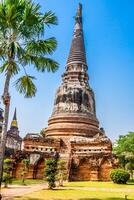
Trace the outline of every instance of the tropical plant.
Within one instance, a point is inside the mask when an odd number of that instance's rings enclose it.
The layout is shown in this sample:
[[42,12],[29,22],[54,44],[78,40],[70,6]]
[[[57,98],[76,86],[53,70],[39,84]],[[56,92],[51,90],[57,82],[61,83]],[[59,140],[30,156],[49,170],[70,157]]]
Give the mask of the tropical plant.
[[126,171],[122,169],[113,169],[110,174],[110,176],[113,182],[119,184],[126,184],[130,177],[130,174]]
[[23,159],[22,161],[23,165],[23,169],[22,167],[21,174],[22,184],[25,185],[26,175],[28,171],[29,165],[29,159]]
[[35,77],[26,71],[31,67],[32,67],[39,72],[44,72],[46,71],[51,72],[55,72],[58,68],[58,63],[49,57],[55,50],[57,45],[57,40],[53,37],[46,39],[44,37],[46,31],[46,27],[57,24],[57,18],[53,12],[49,11],[45,13],[46,14],[41,13],[41,7],[39,4],[35,4],[33,0],[3,0],[0,4],[0,58],[1,62],[0,73],[5,73],[5,79],[2,100],[3,98],[4,110],[4,119],[1,139],[0,148],[0,183],[1,185],[2,171],[3,161],[5,152],[5,148],[7,132],[9,112],[10,102],[10,98],[9,89],[12,78],[16,75],[22,75],[16,80],[15,85],[16,89],[26,97],[31,97],[35,96],[37,89],[34,82],[35,81]]
[[4,187],[8,187],[8,183],[9,185],[12,181],[12,173],[11,175],[13,165],[11,164],[13,164],[12,160],[7,158],[7,159],[4,160],[3,171],[3,175],[2,180],[4,183]]
[[45,178],[48,183],[48,185],[49,189],[52,189],[56,187],[55,180],[56,182],[57,167],[57,160],[53,158],[51,159],[46,160],[45,164],[46,168],[45,169]]
[[134,172],[133,174],[134,168],[134,160],[129,162],[126,164],[126,170],[128,170],[131,176],[132,181],[133,180],[133,176]]
[[129,132],[127,135],[121,136],[119,138],[114,144],[113,150],[115,154],[116,154],[119,160],[120,164],[120,165],[123,169],[127,169],[131,174],[132,179],[133,178],[134,162],[134,132]]
[[57,164],[57,173],[56,178],[59,182],[59,186],[63,186],[63,183],[66,179],[67,181],[67,169],[66,164],[64,160],[59,160]]

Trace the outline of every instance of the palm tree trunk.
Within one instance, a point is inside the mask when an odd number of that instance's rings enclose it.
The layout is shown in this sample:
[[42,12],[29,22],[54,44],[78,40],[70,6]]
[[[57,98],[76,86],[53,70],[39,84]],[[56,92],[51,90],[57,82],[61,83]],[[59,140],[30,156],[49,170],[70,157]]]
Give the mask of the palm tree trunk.
[[3,164],[5,153],[6,142],[7,134],[8,123],[9,113],[10,101],[9,90],[11,75],[11,70],[8,70],[7,75],[6,73],[6,78],[4,86],[4,91],[3,95],[2,99],[3,97],[4,111],[4,121],[2,130],[0,145],[0,200],[1,198],[1,188],[2,180],[3,168]]

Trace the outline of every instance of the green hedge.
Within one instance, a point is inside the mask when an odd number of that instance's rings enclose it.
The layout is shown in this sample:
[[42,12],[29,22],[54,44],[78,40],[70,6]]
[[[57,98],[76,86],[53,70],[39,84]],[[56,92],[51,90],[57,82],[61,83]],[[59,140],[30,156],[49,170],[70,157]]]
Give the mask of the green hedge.
[[111,171],[110,176],[113,182],[119,184],[126,184],[130,177],[130,174],[126,171],[122,169],[115,169]]

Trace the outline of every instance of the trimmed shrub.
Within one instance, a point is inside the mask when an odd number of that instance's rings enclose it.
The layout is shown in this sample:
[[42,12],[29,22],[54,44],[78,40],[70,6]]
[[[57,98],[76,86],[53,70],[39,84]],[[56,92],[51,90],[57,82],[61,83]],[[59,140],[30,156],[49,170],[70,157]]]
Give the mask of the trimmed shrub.
[[48,183],[49,189],[52,189],[56,187],[56,183],[55,185],[56,180],[57,168],[57,160],[53,158],[46,160],[45,165],[46,165],[45,172],[45,178]]
[[2,180],[4,184],[4,187],[8,187],[8,183],[9,185],[12,181],[12,172],[11,174],[13,166],[13,161],[10,159],[6,159],[4,160],[3,171],[3,175]]
[[126,171],[122,169],[115,169],[111,171],[110,176],[113,182],[119,184],[126,184],[130,177],[130,174]]

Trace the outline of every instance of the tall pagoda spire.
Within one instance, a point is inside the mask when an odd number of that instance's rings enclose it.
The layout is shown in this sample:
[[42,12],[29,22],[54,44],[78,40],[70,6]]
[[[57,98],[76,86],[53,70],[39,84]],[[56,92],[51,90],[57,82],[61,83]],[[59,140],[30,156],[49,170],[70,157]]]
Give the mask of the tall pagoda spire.
[[86,61],[86,57],[84,41],[83,29],[82,20],[82,4],[79,3],[77,11],[75,18],[75,22],[73,38],[70,51],[69,54],[67,62],[67,65],[75,63],[84,63],[82,64],[87,65]]
[[82,20],[82,4],[79,4],[77,10],[77,12],[75,18],[75,24],[74,28],[73,37],[69,54],[67,61],[66,68],[66,70],[62,77],[63,77],[63,83],[69,87],[72,87],[73,85],[80,86],[80,85],[84,87],[89,87],[88,79],[89,80],[87,69],[88,69],[86,59],[85,47],[84,42],[84,38]]
[[73,37],[70,51],[66,66],[66,70],[62,77],[62,83],[58,89],[56,93],[53,112],[51,117],[49,120],[49,125],[45,132],[46,136],[53,136],[58,137],[67,136],[90,136],[95,135],[100,132],[99,127],[99,123],[96,117],[95,100],[93,91],[89,85],[88,78],[89,80],[88,74],[84,41],[84,38],[82,22],[82,6],[83,5],[79,4],[75,18],[75,23]]
[[13,119],[11,123],[11,128],[18,128],[17,118],[16,109],[15,107],[15,109]]

